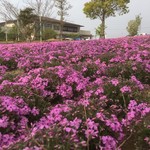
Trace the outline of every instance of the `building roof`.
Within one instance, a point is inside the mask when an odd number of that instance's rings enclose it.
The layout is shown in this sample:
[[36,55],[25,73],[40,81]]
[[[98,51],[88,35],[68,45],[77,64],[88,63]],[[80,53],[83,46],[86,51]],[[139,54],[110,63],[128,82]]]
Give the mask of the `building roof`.
[[[40,18],[43,19],[41,20],[47,22],[47,21],[55,23],[60,23],[60,20],[58,20],[53,18],[45,17]],[[63,23],[68,25],[80,27],[85,27],[82,25],[77,24],[64,21],[63,22]]]
[[15,23],[17,21],[15,20],[7,20],[9,21],[1,22],[0,23],[1,27],[2,26],[6,24],[6,22],[9,23]]
[[[60,23],[60,20],[55,19],[53,18],[45,17],[41,17],[42,22],[49,22],[56,23]],[[85,27],[82,25],[76,24],[64,21],[63,22],[63,23],[71,26],[81,27]],[[7,23],[14,23],[18,20],[8,20]],[[6,22],[0,22],[0,25],[5,25]],[[36,19],[38,22],[39,18],[39,17],[37,17]]]

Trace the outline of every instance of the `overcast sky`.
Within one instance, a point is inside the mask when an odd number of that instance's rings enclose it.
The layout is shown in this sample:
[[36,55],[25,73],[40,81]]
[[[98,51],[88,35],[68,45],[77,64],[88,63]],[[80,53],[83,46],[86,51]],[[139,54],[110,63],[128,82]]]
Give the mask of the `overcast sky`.
[[[106,27],[107,25],[106,33],[106,37],[119,37],[126,36],[127,34],[126,28],[129,20],[134,19],[136,15],[141,14],[142,20],[140,31],[142,33],[149,33],[150,35],[150,0],[129,0],[131,1],[129,5],[129,13],[121,16],[111,17],[106,20]],[[91,31],[94,36],[95,34],[95,28],[100,24],[100,20],[91,20],[87,18],[86,17],[83,13],[84,2],[85,3],[91,0],[68,0],[68,1],[72,6],[71,10],[69,12],[69,16],[65,19],[70,22],[80,24],[84,26],[82,29]],[[21,8],[22,5],[22,1],[24,0],[9,0],[13,3],[16,4],[18,3]],[[56,17],[56,15],[53,16]]]

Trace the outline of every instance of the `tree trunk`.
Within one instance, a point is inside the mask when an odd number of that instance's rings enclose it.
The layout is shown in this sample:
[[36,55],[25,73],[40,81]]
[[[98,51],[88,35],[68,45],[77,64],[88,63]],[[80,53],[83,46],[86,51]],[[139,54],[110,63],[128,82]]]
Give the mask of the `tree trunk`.
[[40,42],[42,42],[42,16],[40,14],[39,18],[40,24]]
[[63,36],[63,13],[62,11],[60,18],[60,40],[62,40]]
[[101,23],[102,27],[102,33],[101,38],[104,38],[105,40],[105,12],[103,12],[102,21],[102,25]]
[[[101,25],[101,38],[104,38],[105,40],[105,8],[103,8],[103,11],[101,21],[102,22]],[[102,0],[103,5],[105,2],[105,0]]]
[[19,22],[17,17],[17,40],[19,43],[20,39],[20,27]]

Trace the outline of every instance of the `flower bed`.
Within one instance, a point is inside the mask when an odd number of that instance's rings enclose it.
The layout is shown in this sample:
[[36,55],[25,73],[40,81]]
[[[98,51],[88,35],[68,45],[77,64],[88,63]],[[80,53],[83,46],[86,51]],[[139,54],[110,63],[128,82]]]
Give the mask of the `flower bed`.
[[100,149],[104,150],[129,149],[149,149],[150,143],[150,84],[150,36],[144,36],[146,37],[127,38],[100,40],[65,42],[19,44],[0,45],[0,149],[41,150],[45,150],[49,149],[54,150],[58,149],[73,150],[96,150]]

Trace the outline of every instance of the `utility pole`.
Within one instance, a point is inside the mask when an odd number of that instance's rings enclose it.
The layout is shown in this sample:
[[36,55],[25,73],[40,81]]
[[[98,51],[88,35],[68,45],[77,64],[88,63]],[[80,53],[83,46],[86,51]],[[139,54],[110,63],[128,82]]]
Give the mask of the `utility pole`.
[[7,28],[6,26],[5,37],[6,42],[8,42],[8,35]]
[[7,43],[8,41],[8,33],[7,22],[7,18],[5,14],[5,39]]
[[42,18],[40,14],[39,18],[40,24],[40,42],[42,42]]
[[17,17],[17,41],[19,42],[20,41],[20,37],[18,36],[20,36],[19,29],[19,22]]
[[63,22],[64,18],[63,15],[63,11],[61,9],[60,20],[60,39],[62,42],[63,34]]

